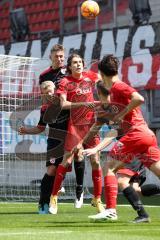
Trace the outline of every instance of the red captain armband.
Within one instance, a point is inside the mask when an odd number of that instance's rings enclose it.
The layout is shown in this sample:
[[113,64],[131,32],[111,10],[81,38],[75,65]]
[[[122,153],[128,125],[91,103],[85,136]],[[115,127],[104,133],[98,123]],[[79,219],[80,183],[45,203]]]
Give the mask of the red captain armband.
[[41,125],[37,125],[37,129],[38,128],[42,131],[46,130],[45,129],[45,126]]
[[67,172],[72,172],[72,165],[69,165],[67,168]]
[[43,104],[41,108],[42,111],[44,111],[52,104]]

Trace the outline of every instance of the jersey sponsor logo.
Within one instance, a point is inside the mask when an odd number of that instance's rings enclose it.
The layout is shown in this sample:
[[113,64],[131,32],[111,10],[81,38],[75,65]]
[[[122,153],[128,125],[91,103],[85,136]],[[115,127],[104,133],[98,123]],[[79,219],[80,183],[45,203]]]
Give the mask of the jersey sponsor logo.
[[80,82],[76,90],[76,94],[78,95],[82,95],[85,94],[83,95],[90,93],[92,93],[92,84],[90,80],[89,78],[84,78],[89,80],[90,81],[84,81],[86,82],[82,81],[81,84]]
[[76,94],[79,95],[87,94],[92,92],[92,88],[90,87],[86,87],[88,88],[77,88],[76,90]]
[[63,68],[60,70],[62,74],[66,74],[66,68]]
[[91,82],[91,79],[89,78],[84,78],[84,81],[87,82]]

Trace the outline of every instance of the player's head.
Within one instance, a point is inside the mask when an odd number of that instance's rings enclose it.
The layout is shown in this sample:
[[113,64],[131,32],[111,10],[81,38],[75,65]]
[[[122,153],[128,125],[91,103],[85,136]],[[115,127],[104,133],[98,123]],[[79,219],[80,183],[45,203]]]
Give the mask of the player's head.
[[50,58],[52,62],[52,66],[55,70],[56,69],[63,67],[64,65],[65,55],[64,57],[65,51],[65,50],[63,46],[59,44],[55,44],[51,49],[50,54]]
[[119,61],[118,58],[111,54],[112,55],[105,55],[102,60],[98,63],[98,70],[99,70],[102,77],[102,79],[104,75],[108,77],[110,77],[114,76],[118,74]]
[[75,53],[71,54],[68,58],[67,63],[67,70],[69,74],[73,74],[78,73],[76,74],[81,74],[84,68],[84,62],[83,58],[79,55]]
[[40,84],[41,92],[43,94],[50,94],[48,95],[53,94],[54,94],[55,88],[55,84],[51,81],[47,80],[49,81],[42,82],[41,86]]

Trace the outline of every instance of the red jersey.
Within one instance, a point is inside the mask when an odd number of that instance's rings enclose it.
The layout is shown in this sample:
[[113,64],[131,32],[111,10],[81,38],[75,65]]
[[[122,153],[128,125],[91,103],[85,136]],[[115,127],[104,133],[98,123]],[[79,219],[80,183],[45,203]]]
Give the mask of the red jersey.
[[[88,72],[83,72],[83,75],[81,79],[76,79],[72,76],[68,76],[62,79],[59,85],[57,92],[58,95],[63,94],[67,95],[66,96],[67,101],[74,102],[94,102],[93,90],[95,85],[95,81],[98,80],[98,74],[91,71],[86,71]],[[92,124],[94,121],[94,111],[84,106],[76,108],[72,108],[70,112],[70,124],[77,125]]]
[[[111,89],[110,90],[111,103],[117,105],[117,106],[121,106],[121,110],[120,110],[121,112],[123,107],[123,109],[130,103],[131,99],[131,96],[133,92],[136,92],[136,90],[125,83],[121,81],[118,81],[113,84]],[[143,125],[147,125],[143,117],[140,107],[137,107],[130,112],[124,117],[124,121],[131,123],[129,124],[131,125],[138,126]]]
[[[131,124],[130,130],[122,137],[115,144],[110,152],[110,156],[115,159],[123,162],[127,163],[131,162],[134,158],[138,159],[145,165],[143,166],[149,167],[160,159],[160,151],[157,145],[157,141],[155,136],[153,132],[149,129],[147,123],[145,122],[139,107],[137,107],[130,112],[126,115],[123,122],[122,127],[125,126],[126,121]],[[113,83],[110,93],[111,97],[111,101],[115,103],[122,104],[126,107],[130,102],[132,93],[137,91],[135,89],[120,81]]]

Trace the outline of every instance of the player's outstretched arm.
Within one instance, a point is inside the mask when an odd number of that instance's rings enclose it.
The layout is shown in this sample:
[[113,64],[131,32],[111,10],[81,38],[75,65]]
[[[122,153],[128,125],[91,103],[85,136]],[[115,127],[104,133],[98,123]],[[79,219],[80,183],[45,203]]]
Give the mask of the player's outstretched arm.
[[82,141],[82,145],[83,143],[84,145],[88,143],[89,141],[90,143],[91,138],[92,140],[94,136],[99,133],[100,130],[103,124],[104,123],[95,122],[90,129],[90,130],[85,136]]
[[105,137],[95,148],[83,150],[83,155],[89,156],[95,154],[103,149],[109,145],[118,135],[118,134],[117,130],[111,129],[111,131],[107,133]]
[[60,97],[60,101],[62,109],[69,109],[81,107],[84,106],[82,107],[87,107],[93,109],[91,108],[96,108],[94,107],[98,104],[97,103],[91,102],[73,102],[67,101],[66,96],[65,94],[61,94]]
[[45,127],[41,126],[30,127],[20,126],[18,130],[18,132],[20,135],[24,135],[29,134],[34,135],[39,134],[45,130]]

